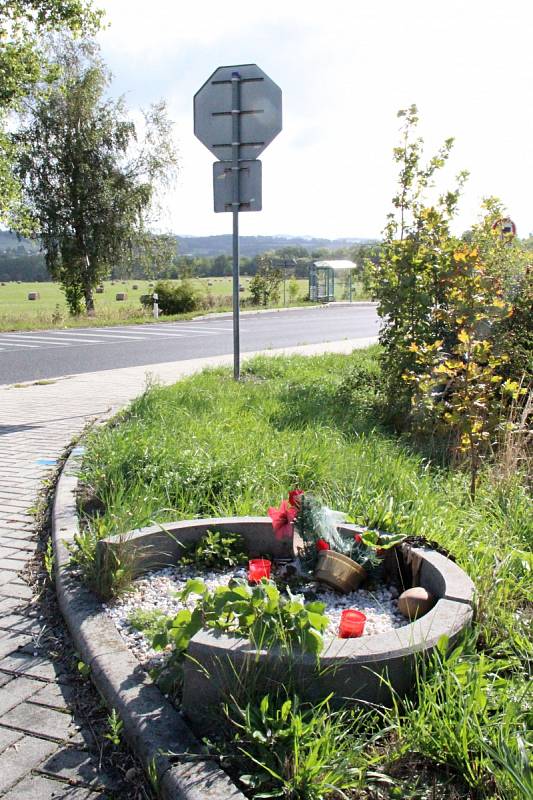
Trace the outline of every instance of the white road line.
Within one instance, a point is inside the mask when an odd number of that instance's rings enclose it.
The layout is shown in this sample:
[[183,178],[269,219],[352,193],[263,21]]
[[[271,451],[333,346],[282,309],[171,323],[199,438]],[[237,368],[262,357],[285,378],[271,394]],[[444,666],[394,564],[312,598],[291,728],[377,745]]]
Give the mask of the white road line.
[[[43,335],[39,336],[27,335],[9,334],[3,341],[9,341],[13,338],[21,339],[24,341],[35,341],[43,343],[56,343],[65,345],[68,342],[75,342],[80,343],[78,340],[65,337],[57,339],[52,336]],[[84,344],[89,343],[103,343],[96,339],[81,342]]]
[[[143,336],[135,336],[123,334],[119,334],[103,332],[94,333],[76,332],[69,331],[68,336],[82,337],[91,336],[97,336],[99,340],[102,337],[108,337],[121,339],[142,340]],[[62,334],[56,331],[53,336]]]
[[[39,345],[33,344],[25,344],[14,342],[7,342],[2,340],[1,343],[6,345],[6,347],[16,347],[35,348],[39,348]],[[4,349],[6,348],[1,348]]]
[[173,337],[178,337],[182,338],[187,335],[184,333],[174,333],[162,331],[143,331],[143,337],[156,336],[168,338]]

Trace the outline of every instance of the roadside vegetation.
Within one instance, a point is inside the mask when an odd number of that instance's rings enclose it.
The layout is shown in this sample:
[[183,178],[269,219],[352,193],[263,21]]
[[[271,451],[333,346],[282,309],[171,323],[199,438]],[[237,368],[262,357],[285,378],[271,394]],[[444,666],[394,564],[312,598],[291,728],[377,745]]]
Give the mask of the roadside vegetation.
[[[284,687],[261,698],[246,684],[241,698],[228,698],[222,731],[210,744],[251,797],[280,797],[297,800],[409,798],[483,800],[520,800],[533,797],[531,672],[533,607],[532,400],[531,391],[533,326],[530,253],[513,235],[504,207],[494,198],[485,199],[480,219],[460,239],[449,232],[467,173],[461,173],[454,188],[431,197],[438,172],[445,165],[454,142],[450,138],[430,161],[424,161],[422,140],[416,136],[417,111],[415,105],[399,113],[403,121],[401,145],[394,151],[400,178],[377,264],[368,263],[366,277],[383,320],[379,346],[347,356],[260,358],[244,365],[242,382],[235,384],[227,370],[212,370],[168,388],[150,387],[119,420],[90,436],[83,469],[85,523],[73,557],[88,584],[111,596],[128,588],[128,561],[103,566],[94,560],[98,538],[153,523],[192,517],[256,515],[298,486],[319,494],[330,507],[344,510],[357,523],[392,533],[421,536],[445,549],[472,578],[477,592],[474,625],[451,650],[445,640],[419,665],[413,692],[406,698],[394,697],[392,708],[341,706],[328,696],[313,705],[296,696],[288,673]],[[157,620],[138,620],[166,645],[168,635]],[[256,290],[259,297],[275,274],[268,266]],[[200,600],[207,616],[212,598],[205,592]]]
[[[244,707],[228,706],[227,713],[239,745],[224,744],[236,771],[255,770],[252,783],[284,791],[279,796],[298,798],[328,797],[327,792],[312,794],[303,774],[306,758],[319,758],[318,774],[324,775],[328,757],[340,727],[344,738],[341,760],[355,797],[370,797],[523,798],[516,786],[532,780],[526,766],[528,717],[527,680],[532,650],[529,634],[533,591],[533,516],[525,463],[520,471],[503,476],[498,463],[482,468],[474,501],[470,495],[468,473],[449,466],[441,451],[422,454],[405,436],[400,437],[381,423],[380,350],[375,348],[345,356],[258,358],[244,366],[242,384],[235,384],[227,370],[214,370],[185,380],[169,388],[150,387],[119,420],[90,436],[82,474],[91,508],[76,556],[89,581],[99,581],[91,557],[98,537],[152,523],[190,517],[259,514],[297,485],[319,492],[329,506],[347,511],[357,522],[390,531],[424,536],[448,549],[475,582],[478,596],[475,626],[470,636],[449,657],[440,651],[421,671],[415,696],[393,708],[332,715],[325,705],[312,709],[289,694],[269,698],[268,713],[260,709],[261,698],[251,698]],[[295,774],[272,776],[274,753],[282,741]],[[318,753],[303,755],[316,734]],[[295,731],[307,729],[311,738],[296,741]],[[279,729],[266,733],[273,716]],[[110,589],[124,588],[120,571],[117,584]]]

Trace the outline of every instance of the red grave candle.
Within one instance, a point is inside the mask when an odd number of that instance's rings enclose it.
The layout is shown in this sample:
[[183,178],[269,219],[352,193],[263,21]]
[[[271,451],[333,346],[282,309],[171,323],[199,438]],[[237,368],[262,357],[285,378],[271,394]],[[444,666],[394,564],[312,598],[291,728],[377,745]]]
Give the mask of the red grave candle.
[[258,583],[263,578],[269,579],[271,570],[271,561],[266,559],[251,559],[249,562],[248,578],[249,582]]
[[363,633],[366,617],[362,612],[354,609],[347,609],[342,611],[339,629],[339,638],[353,638],[360,637]]

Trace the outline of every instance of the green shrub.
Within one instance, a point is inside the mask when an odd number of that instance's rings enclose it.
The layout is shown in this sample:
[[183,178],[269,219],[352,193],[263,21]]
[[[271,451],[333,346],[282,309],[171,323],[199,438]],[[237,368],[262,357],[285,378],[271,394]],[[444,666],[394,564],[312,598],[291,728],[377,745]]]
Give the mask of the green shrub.
[[[168,281],[161,281],[156,284],[153,291],[158,295],[158,302],[160,313],[169,315],[190,312],[196,310],[199,306],[199,299],[197,294],[190,282],[183,279],[180,283],[172,283]],[[147,307],[151,307],[153,303],[152,295],[142,295],[141,302]]]
[[239,534],[230,532],[226,533],[208,531],[198,541],[186,546],[180,560],[181,565],[193,565],[207,569],[222,569],[246,564],[249,556],[245,550],[243,537]]

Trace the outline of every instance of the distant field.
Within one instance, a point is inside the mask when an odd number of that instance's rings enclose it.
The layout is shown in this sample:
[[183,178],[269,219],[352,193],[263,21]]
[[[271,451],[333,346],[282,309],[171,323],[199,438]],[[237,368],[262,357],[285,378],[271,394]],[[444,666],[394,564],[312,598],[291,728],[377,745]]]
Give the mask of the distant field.
[[[92,319],[83,315],[76,319],[69,315],[63,292],[57,284],[51,282],[45,283],[22,283],[10,282],[0,286],[0,331],[96,325],[108,325],[151,321],[152,316],[142,308],[139,298],[143,294],[149,293],[154,289],[148,281],[138,280],[105,282],[103,294],[95,294],[96,315]],[[231,306],[232,279],[228,278],[195,279],[192,281],[204,301],[206,311],[228,310]],[[250,278],[242,277],[241,284],[246,290],[239,295],[244,300],[249,297],[248,286]],[[306,280],[299,280],[300,300],[306,295],[308,285]],[[126,301],[117,301],[115,295],[123,291],[127,296]],[[41,296],[36,300],[28,300],[28,293],[37,292]],[[168,320],[176,317],[164,317]],[[287,304],[289,300],[287,291]]]
[[[139,301],[140,295],[151,293],[154,287],[147,281],[139,280],[105,282],[103,294],[95,294],[96,315],[91,318],[82,315],[76,319],[69,315],[63,292],[56,283],[23,283],[9,282],[0,286],[0,331],[41,329],[139,323],[153,320],[151,313],[144,310]],[[192,282],[198,290],[205,311],[231,310],[232,278],[193,278]],[[296,300],[296,305],[304,301],[308,292],[308,279],[297,279],[299,294]],[[278,307],[295,304],[290,298],[287,281],[284,294],[282,285]],[[244,303],[250,296],[248,286],[251,278],[245,276],[240,279],[244,291],[239,294]],[[126,301],[117,301],[115,295],[123,291],[127,296]],[[39,299],[30,301],[27,295],[33,292],[39,293]],[[361,298],[360,287],[354,287],[354,299]],[[342,299],[340,286],[337,299]],[[163,317],[167,321],[179,317]]]

